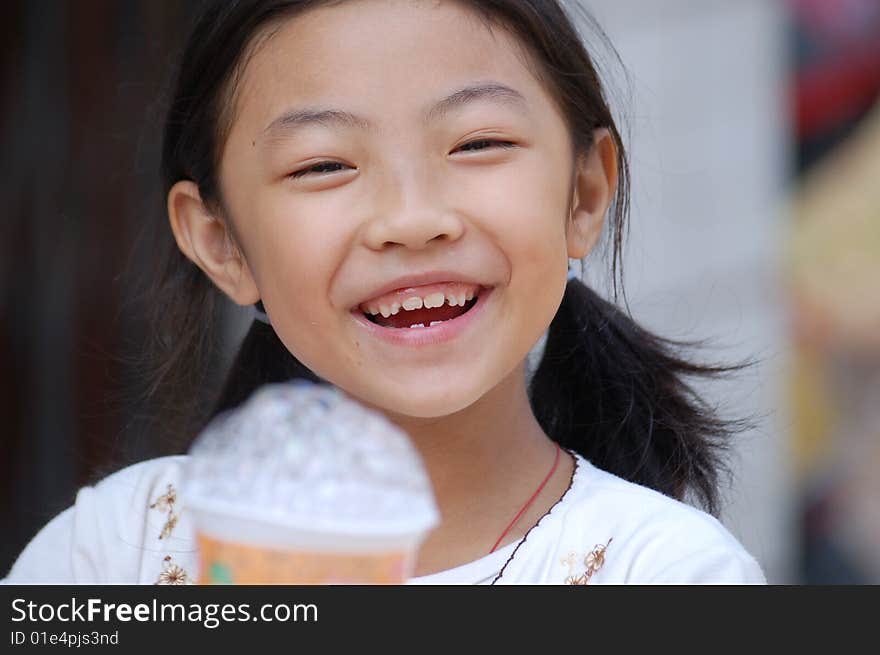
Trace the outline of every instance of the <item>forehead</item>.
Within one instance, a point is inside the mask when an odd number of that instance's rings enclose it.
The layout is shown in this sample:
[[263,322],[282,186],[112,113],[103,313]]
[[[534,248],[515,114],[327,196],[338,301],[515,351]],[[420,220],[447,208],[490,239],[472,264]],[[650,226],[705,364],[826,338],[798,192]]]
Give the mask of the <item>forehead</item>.
[[[551,101],[529,68],[525,51],[514,37],[498,26],[489,27],[474,12],[455,2],[429,2],[394,0],[356,0],[310,10],[279,22],[260,39],[238,82],[235,122],[252,136],[279,116],[301,105],[324,104],[343,107],[357,114],[376,118],[376,124],[395,125],[421,117],[415,110],[422,110],[428,101],[443,97],[450,91],[487,78],[512,88],[524,96],[527,104],[537,111],[550,109]],[[494,100],[503,103],[504,98],[496,94]]]

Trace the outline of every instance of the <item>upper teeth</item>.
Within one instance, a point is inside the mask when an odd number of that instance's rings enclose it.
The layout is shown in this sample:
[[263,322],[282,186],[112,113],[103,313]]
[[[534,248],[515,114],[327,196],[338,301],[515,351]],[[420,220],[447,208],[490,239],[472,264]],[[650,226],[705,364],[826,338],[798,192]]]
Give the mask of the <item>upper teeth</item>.
[[378,303],[365,305],[367,312],[372,315],[381,314],[385,318],[398,313],[401,308],[408,311],[424,308],[436,308],[447,304],[451,306],[464,306],[466,302],[474,298],[474,290],[468,290],[457,293],[449,292],[437,292],[424,296],[411,295],[404,298],[400,304],[396,300],[390,304]]

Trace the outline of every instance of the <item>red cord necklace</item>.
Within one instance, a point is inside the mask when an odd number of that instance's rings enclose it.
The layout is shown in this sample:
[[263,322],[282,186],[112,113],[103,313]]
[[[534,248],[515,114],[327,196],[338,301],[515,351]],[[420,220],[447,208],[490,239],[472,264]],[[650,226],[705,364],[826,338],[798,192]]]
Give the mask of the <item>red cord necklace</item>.
[[537,497],[546,484],[552,476],[557,467],[561,450],[558,444],[555,444],[556,448],[556,452],[553,465],[547,475],[529,499],[505,529],[492,548],[489,552],[489,554],[495,551],[498,546],[506,535],[519,519],[526,510]]

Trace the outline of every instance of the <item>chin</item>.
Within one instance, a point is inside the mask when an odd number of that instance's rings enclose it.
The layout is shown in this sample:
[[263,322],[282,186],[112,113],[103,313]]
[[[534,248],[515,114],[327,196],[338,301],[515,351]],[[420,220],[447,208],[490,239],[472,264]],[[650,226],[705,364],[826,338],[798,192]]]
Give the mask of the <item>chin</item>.
[[399,390],[386,390],[363,395],[351,394],[362,403],[391,417],[395,416],[427,419],[447,417],[472,405],[484,395],[485,391],[470,390],[460,386],[453,391],[449,391],[448,384],[444,384],[442,389],[432,390],[424,386],[404,388]]

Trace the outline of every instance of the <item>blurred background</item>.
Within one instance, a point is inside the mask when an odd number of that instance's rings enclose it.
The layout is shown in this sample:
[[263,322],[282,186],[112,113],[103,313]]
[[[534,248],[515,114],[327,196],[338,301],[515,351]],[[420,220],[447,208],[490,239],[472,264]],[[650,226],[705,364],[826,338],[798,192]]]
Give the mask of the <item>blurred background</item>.
[[[748,371],[705,389],[706,396],[729,415],[752,417],[755,426],[738,440],[722,521],[761,562],[770,582],[783,584],[880,583],[880,305],[880,0],[572,0],[591,10],[618,50],[623,67],[599,44],[595,52],[630,146],[633,181],[632,226],[624,263],[629,306],[635,318],[666,337],[709,341],[701,356],[710,361],[757,361]],[[157,173],[163,103],[169,70],[194,12],[191,4],[150,0],[9,0],[0,23],[0,124],[2,147],[0,246],[0,447],[0,569],[3,573],[43,524],[72,503],[78,488],[127,463],[176,451],[175,438],[156,429],[163,407],[144,398],[137,358],[144,339],[143,298],[150,258],[148,227],[165,218]],[[221,317],[221,353],[231,354],[249,318],[231,305]],[[601,260],[586,259],[585,274],[600,290],[606,285]],[[589,44],[597,36],[584,27]]]

